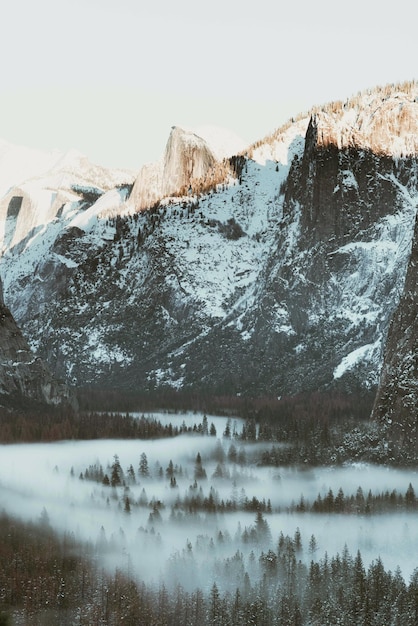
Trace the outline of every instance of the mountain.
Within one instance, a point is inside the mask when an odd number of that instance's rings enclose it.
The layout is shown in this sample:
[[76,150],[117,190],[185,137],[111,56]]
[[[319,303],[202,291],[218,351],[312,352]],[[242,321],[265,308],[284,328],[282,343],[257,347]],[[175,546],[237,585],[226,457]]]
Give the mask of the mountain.
[[317,389],[368,390],[377,388],[390,320],[398,305],[410,261],[417,202],[418,87],[415,82],[367,91],[349,100],[313,108],[239,154],[220,159],[219,152],[196,132],[173,127],[161,163],[147,165],[137,174],[105,170],[78,156],[28,180],[20,180],[0,201],[0,236],[3,252],[0,263],[7,303],[33,348],[59,376],[79,385],[124,389],[152,389],[166,386],[232,394],[288,394]]

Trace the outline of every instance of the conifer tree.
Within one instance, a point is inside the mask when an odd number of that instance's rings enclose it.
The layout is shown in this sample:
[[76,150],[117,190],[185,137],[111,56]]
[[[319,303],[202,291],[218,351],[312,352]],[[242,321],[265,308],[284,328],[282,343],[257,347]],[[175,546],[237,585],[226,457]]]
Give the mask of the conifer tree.
[[206,478],[206,472],[202,465],[202,461],[201,457],[200,452],[198,452],[196,457],[194,475],[195,480],[201,480]]
[[142,452],[140,457],[139,470],[139,475],[141,478],[145,478],[149,477],[149,472],[148,461],[147,456],[145,452]]
[[114,461],[111,467],[111,475],[110,482],[112,487],[114,487],[122,484],[123,476],[123,474],[118,455],[114,454]]

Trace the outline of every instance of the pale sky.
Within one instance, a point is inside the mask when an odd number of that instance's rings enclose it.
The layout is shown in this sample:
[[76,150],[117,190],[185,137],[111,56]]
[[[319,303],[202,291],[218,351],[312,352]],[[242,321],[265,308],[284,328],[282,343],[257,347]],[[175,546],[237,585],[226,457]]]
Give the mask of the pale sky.
[[0,139],[35,148],[67,150],[75,147],[97,164],[135,169],[161,157],[172,125],[192,127],[212,125],[227,128],[249,143],[263,137],[291,117],[315,105],[349,97],[366,88],[418,78],[417,3],[413,0],[351,0],[343,3],[336,0],[253,0],[210,0],[51,0],[4,0],[2,8],[0,95]]

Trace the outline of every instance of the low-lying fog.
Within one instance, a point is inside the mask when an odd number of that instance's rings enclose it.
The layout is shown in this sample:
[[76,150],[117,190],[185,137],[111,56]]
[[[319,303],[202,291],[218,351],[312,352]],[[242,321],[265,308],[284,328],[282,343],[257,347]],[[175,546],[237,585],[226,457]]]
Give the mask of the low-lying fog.
[[[209,588],[216,578],[218,584],[229,585],[220,574],[220,559],[229,559],[235,563],[237,578],[243,566],[257,577],[256,566],[261,550],[277,549],[280,532],[294,538],[296,528],[300,529],[303,550],[297,557],[306,562],[343,552],[345,543],[353,556],[360,548],[365,566],[380,556],[386,568],[394,570],[398,564],[406,580],[418,565],[415,549],[418,541],[418,512],[405,512],[375,515],[292,513],[285,510],[302,497],[311,504],[319,493],[324,498],[331,487],[335,496],[341,486],[345,495],[355,495],[360,485],[365,494],[396,490],[404,495],[409,485],[418,486],[414,472],[368,466],[305,469],[261,467],[257,465],[262,449],[272,444],[243,444],[238,440],[221,437],[226,422],[217,418],[217,436],[183,435],[175,438],[154,440],[104,440],[0,446],[0,509],[27,520],[48,519],[53,529],[74,533],[77,538],[92,542],[108,566],[126,568],[145,581],[181,582],[183,586]],[[244,510],[243,503],[254,499],[264,504],[263,515],[270,532],[249,537],[256,526],[256,510]],[[115,468],[115,454],[120,464],[122,484],[105,485],[102,480],[104,473],[111,481]],[[211,504],[223,501],[230,504],[222,512],[212,513]],[[170,421],[181,424],[183,416],[170,417]],[[309,546],[312,535],[316,538],[316,545]],[[193,415],[194,422],[199,422],[199,416]],[[201,464],[196,461],[199,452]]]

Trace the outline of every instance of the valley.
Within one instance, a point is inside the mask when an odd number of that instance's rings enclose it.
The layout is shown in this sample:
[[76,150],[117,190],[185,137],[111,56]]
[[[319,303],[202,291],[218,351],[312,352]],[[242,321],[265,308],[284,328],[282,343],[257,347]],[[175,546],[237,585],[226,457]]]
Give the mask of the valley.
[[[2,446],[0,457],[0,498],[3,503],[2,528],[10,516],[32,526],[31,535],[54,536],[73,561],[70,570],[58,548],[54,563],[61,581],[61,591],[52,599],[46,585],[40,595],[32,585],[42,586],[40,569],[26,584],[27,592],[18,591],[20,602],[13,607],[14,624],[38,623],[49,605],[50,618],[71,625],[76,617],[80,624],[91,624],[95,614],[108,623],[154,623],[146,617],[145,596],[152,600],[154,619],[163,620],[159,598],[164,593],[165,610],[170,613],[181,597],[181,612],[170,617],[171,624],[193,624],[231,618],[235,606],[237,620],[248,619],[251,611],[271,624],[294,623],[295,615],[300,615],[300,623],[319,623],[325,613],[346,609],[346,624],[352,617],[352,595],[355,591],[355,575],[361,575],[371,595],[377,574],[381,583],[404,594],[389,609],[399,619],[406,615],[409,585],[415,577],[418,503],[413,486],[418,476],[415,469],[390,468],[366,463],[351,463],[339,466],[265,465],[266,452],[271,452],[272,443],[245,435],[246,424],[243,420],[192,413],[172,415],[159,413],[135,418],[148,419],[181,431],[177,436],[152,439],[76,441]],[[2,574],[3,608],[23,568],[23,556],[9,575],[7,567]],[[85,599],[81,599],[69,583],[80,567],[83,573]],[[87,572],[93,566],[96,583],[108,591],[94,592]],[[381,615],[389,607],[381,597],[372,612]],[[345,570],[344,592],[338,591]],[[121,593],[119,605],[112,594]],[[365,610],[359,597],[357,610]],[[324,598],[324,584],[330,590]],[[201,601],[201,615],[195,602]],[[290,444],[275,442],[276,447]],[[183,435],[181,429],[192,431]]]
[[0,561],[0,624],[32,625],[242,625],[289,626],[416,625],[418,617],[417,534],[417,412],[418,408],[417,329],[418,83],[413,81],[367,90],[347,99],[312,108],[248,147],[218,146],[208,137],[173,125],[162,158],[136,172],[96,166],[78,151],[46,154],[0,142]]

